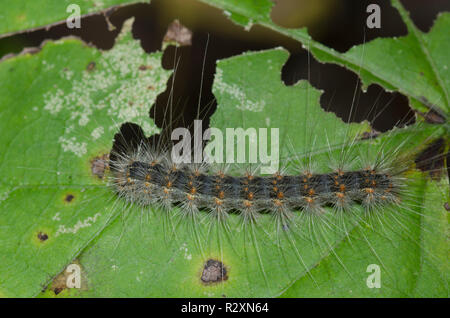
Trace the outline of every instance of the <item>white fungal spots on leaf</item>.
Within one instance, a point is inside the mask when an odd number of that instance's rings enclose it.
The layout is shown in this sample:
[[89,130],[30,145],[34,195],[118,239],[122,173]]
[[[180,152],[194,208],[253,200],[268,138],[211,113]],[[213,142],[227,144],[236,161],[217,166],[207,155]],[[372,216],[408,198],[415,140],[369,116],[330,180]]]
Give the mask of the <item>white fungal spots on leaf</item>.
[[57,73],[61,79],[60,83],[44,94],[44,110],[64,121],[67,127],[73,127],[65,130],[64,135],[58,139],[64,151],[71,151],[79,157],[87,152],[87,145],[81,141],[80,129],[86,126],[93,140],[97,140],[107,131],[111,135],[115,133],[123,122],[132,122],[141,126],[146,134],[152,134],[158,130],[156,126],[150,119],[148,114],[151,106],[159,93],[164,90],[170,73],[161,67],[161,53],[147,54],[141,47],[139,42],[134,40],[129,32],[130,26],[128,21],[114,48],[93,57],[96,67],[89,72],[84,68],[75,72],[75,67],[63,69]]
[[184,257],[186,260],[190,260],[192,259],[192,255],[190,254],[188,249],[186,243],[183,243],[181,247],[180,246],[180,250],[184,252]]
[[76,137],[67,138],[63,136],[60,136],[58,140],[64,152],[68,152],[69,151],[73,153],[77,156],[80,157],[87,153],[87,143],[85,142],[78,142],[76,141]]
[[251,100],[239,86],[235,84],[230,84],[224,81],[222,77],[223,73],[221,69],[217,69],[214,84],[214,88],[218,90],[222,94],[227,94],[230,98],[235,100],[237,109],[250,111],[255,112],[260,112],[264,110],[265,104],[265,100]]
[[55,66],[54,64],[50,64],[48,61],[44,60],[42,62],[44,71],[48,72],[48,71],[52,70]]
[[67,229],[65,225],[60,225],[55,235],[55,236],[59,236],[61,234],[76,234],[80,229],[92,226],[96,221],[99,216],[100,218],[101,213],[97,213],[92,217],[90,216],[83,220],[78,220],[76,224],[73,226],[68,228]]
[[62,69],[64,70],[61,70],[59,74],[60,76],[61,77],[67,80],[71,80],[74,75],[74,72],[73,71],[66,68]]
[[61,221],[60,214],[60,212],[57,212],[52,218],[52,220],[57,221]]
[[104,132],[104,128],[102,127],[98,127],[96,128],[92,131],[91,135],[94,141],[95,140],[96,140],[101,137],[101,136]]
[[9,191],[1,193],[0,194],[0,202],[4,201],[4,200],[8,199],[9,195]]

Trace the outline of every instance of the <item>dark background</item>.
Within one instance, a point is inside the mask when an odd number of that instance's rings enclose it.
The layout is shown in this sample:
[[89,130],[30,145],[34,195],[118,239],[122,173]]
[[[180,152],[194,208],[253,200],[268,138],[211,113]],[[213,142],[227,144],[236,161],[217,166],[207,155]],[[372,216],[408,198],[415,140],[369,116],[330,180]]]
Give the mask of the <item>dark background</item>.
[[[292,54],[282,70],[282,79],[286,85],[291,85],[301,79],[308,79],[314,87],[324,90],[321,99],[322,107],[335,113],[346,121],[360,121],[368,118],[375,130],[384,131],[396,125],[402,125],[414,119],[406,97],[398,93],[387,93],[379,85],[371,85],[366,93],[361,92],[359,78],[352,72],[334,64],[320,64],[302,48],[300,43],[256,25],[247,31],[232,22],[219,10],[194,0],[152,0],[151,4],[137,4],[127,6],[108,12],[110,22],[117,28],[110,32],[104,14],[89,15],[81,19],[81,29],[68,29],[64,22],[47,29],[43,28],[13,35],[0,39],[0,58],[8,54],[20,52],[24,47],[38,47],[45,39],[57,39],[65,36],[74,35],[103,50],[111,49],[122,24],[128,17],[135,16],[133,34],[141,43],[146,52],[161,50],[162,41],[168,26],[176,18],[193,32],[192,45],[178,48],[176,54],[180,60],[175,80],[173,103],[177,108],[173,113],[182,113],[182,122],[171,123],[175,126],[188,125],[196,117],[202,72],[203,56],[207,51],[203,77],[202,106],[202,118],[208,123],[209,116],[214,112],[216,105],[211,89],[214,77],[216,60],[251,50],[259,50],[283,46]],[[380,37],[405,36],[408,32],[398,13],[387,0],[380,1],[348,0],[273,0],[274,6],[271,15],[274,22],[282,26],[293,28],[306,26],[314,39],[343,53],[353,46]],[[450,0],[402,0],[404,5],[420,30],[428,32],[438,12],[450,10]],[[158,96],[156,103],[149,106],[151,118],[157,113],[156,123],[160,127],[169,121],[163,116],[169,94],[168,90]],[[368,29],[366,25],[366,8],[371,2],[381,6],[381,29]],[[172,70],[175,51],[170,45],[164,52],[163,67]],[[353,115],[349,116],[355,89],[357,88]],[[206,50],[209,35],[209,44]]]

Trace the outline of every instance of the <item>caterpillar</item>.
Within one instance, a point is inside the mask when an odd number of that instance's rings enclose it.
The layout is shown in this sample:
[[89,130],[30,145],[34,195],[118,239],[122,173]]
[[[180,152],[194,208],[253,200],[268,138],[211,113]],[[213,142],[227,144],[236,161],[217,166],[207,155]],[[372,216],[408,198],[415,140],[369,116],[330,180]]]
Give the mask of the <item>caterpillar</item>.
[[113,172],[118,195],[133,203],[146,206],[159,203],[169,207],[175,202],[181,202],[185,209],[195,210],[201,207],[225,213],[231,210],[236,210],[242,213],[298,209],[308,213],[319,213],[322,206],[327,205],[342,209],[348,209],[353,202],[359,202],[369,209],[373,206],[383,206],[397,201],[401,185],[401,174],[392,167],[380,167],[382,159],[377,158],[379,162],[363,170],[349,171],[338,170],[332,173],[316,174],[306,170],[296,175],[286,175],[279,172],[272,176],[256,176],[249,171],[243,176],[231,176],[222,171],[210,175],[205,172],[206,166],[194,166],[187,164],[176,164],[170,160],[170,153],[154,153],[145,147],[141,147],[138,151],[128,157],[123,157],[114,165]]
[[[448,149],[445,131],[423,121],[373,137],[368,123],[347,123],[319,106],[320,93],[304,80],[289,88],[280,82],[279,73],[289,54],[282,49],[248,53],[219,62],[214,81],[215,92],[219,105],[209,125],[225,132],[228,127],[280,127],[280,167],[272,174],[258,173],[260,163],[226,164],[177,162],[172,159],[170,143],[150,141],[153,132],[145,127],[148,119],[137,118],[145,131],[137,129],[127,135],[124,127],[143,101],[137,88],[152,92],[150,78],[145,78],[143,87],[127,83],[130,77],[151,69],[158,77],[158,60],[135,59],[131,66],[121,64],[130,53],[127,49],[120,57],[111,51],[113,63],[97,63],[100,70],[81,70],[85,81],[97,89],[93,92],[87,90],[81,81],[64,82],[73,93],[65,99],[62,89],[46,93],[44,114],[67,124],[62,131],[63,136],[54,140],[50,134],[43,149],[33,148],[37,140],[20,140],[36,152],[42,151],[51,158],[56,144],[59,156],[52,172],[45,160],[24,161],[25,169],[15,169],[15,177],[32,184],[40,182],[43,175],[52,179],[39,189],[56,188],[49,200],[30,213],[52,213],[41,219],[31,218],[27,230],[32,228],[37,260],[53,258],[44,253],[53,247],[81,265],[88,281],[86,290],[64,291],[95,296],[139,295],[161,297],[172,296],[318,296],[343,295],[374,296],[379,292],[366,286],[368,265],[377,264],[382,268],[382,295],[402,295],[412,289],[403,279],[405,273],[413,273],[419,266],[433,269],[430,275],[441,275],[436,260],[443,245],[440,236],[430,234],[445,232],[439,225],[443,207],[441,189],[416,169],[415,160],[425,153],[425,162],[435,160],[436,152],[427,153],[429,146]],[[120,98],[111,100],[115,108],[107,109],[108,99],[101,95],[101,89],[115,87],[116,83],[100,72],[116,64],[127,85],[119,89]],[[95,95],[101,99],[95,109],[82,103]],[[439,277],[439,295],[447,289],[445,277]],[[129,91],[140,96],[133,106],[127,101]],[[14,199],[12,195],[1,202],[4,211]],[[67,264],[60,260],[52,269],[55,273]],[[57,294],[58,288],[50,282],[48,293]],[[248,82],[258,87],[260,96],[252,92]],[[70,243],[77,252],[66,255]],[[174,109],[171,103],[163,112],[171,113]],[[232,71],[246,65],[245,73]],[[98,81],[96,77],[110,79],[112,83]],[[101,123],[89,118],[94,112]],[[86,108],[78,109],[74,99]],[[36,117],[42,113],[36,110],[31,116]],[[113,139],[111,133],[121,127]],[[433,165],[431,171],[437,171],[441,168]],[[35,169],[42,174],[30,174]]]

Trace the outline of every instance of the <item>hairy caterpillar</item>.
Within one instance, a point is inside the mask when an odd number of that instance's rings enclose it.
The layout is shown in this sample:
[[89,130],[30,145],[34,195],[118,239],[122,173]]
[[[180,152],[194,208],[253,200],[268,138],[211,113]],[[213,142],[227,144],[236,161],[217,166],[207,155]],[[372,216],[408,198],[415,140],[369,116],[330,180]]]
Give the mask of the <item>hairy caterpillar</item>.
[[[246,90],[247,85],[226,86],[229,82],[241,84],[237,78],[226,78],[231,72],[216,72],[217,92],[220,107],[211,125],[223,129],[227,127],[281,127],[281,167],[278,174],[259,177],[252,166],[235,169],[211,169],[201,164],[178,164],[174,180],[166,180],[173,167],[167,146],[154,147],[144,142],[134,143],[121,131],[119,135],[126,145],[124,151],[111,151],[111,160],[106,159],[111,147],[111,138],[96,139],[101,134],[97,122],[63,134],[89,140],[89,156],[76,157],[80,149],[68,139],[52,141],[61,147],[55,171],[48,169],[45,161],[29,161],[21,179],[34,181],[43,176],[54,176],[57,189],[49,204],[57,207],[49,210],[43,205],[30,212],[51,210],[52,215],[44,220],[32,220],[33,237],[42,255],[46,245],[71,244],[91,231],[101,232],[94,241],[86,240],[76,247],[84,252],[77,255],[89,281],[87,295],[113,295],[134,293],[150,296],[278,296],[295,283],[302,289],[312,283],[322,297],[321,291],[339,289],[340,294],[348,294],[357,286],[359,295],[372,295],[376,291],[365,286],[366,268],[371,264],[379,264],[383,269],[383,284],[390,290],[408,291],[401,278],[404,270],[413,271],[405,260],[414,257],[418,248],[432,261],[435,257],[434,247],[423,243],[423,237],[435,230],[426,223],[435,220],[434,210],[423,210],[427,200],[433,200],[435,193],[420,188],[427,180],[413,171],[415,155],[441,135],[439,131],[424,124],[398,129],[373,139],[364,139],[362,133],[367,133],[367,126],[346,124],[320,108],[317,102],[319,94],[304,81],[289,89],[280,83],[278,71],[288,55],[279,49],[264,52],[250,53],[220,63],[221,69],[233,62],[248,66],[243,79],[268,92],[274,91],[288,97],[278,104],[273,93],[258,99]],[[211,192],[211,184],[221,171],[227,181],[222,186],[227,209],[217,209],[216,197],[221,201],[220,192]],[[330,267],[337,278],[330,284],[319,272],[325,265]],[[128,273],[133,273],[133,282],[120,280]],[[78,177],[86,171],[94,173],[89,179]],[[41,176],[31,175],[32,168],[41,170]],[[13,198],[2,201],[6,211]],[[220,116],[231,116],[237,113],[232,120],[220,120]],[[111,166],[111,175],[102,173],[106,166]],[[254,72],[261,63],[266,73]],[[58,108],[50,108],[52,117],[58,115]],[[339,188],[334,188],[333,179],[338,176]],[[147,193],[145,182],[149,182],[153,192]],[[273,181],[277,182],[279,191],[273,191]],[[166,289],[152,288],[153,284],[159,284]],[[257,104],[254,100],[263,100],[266,105]],[[369,184],[365,180],[365,173],[369,173]],[[146,180],[149,167],[151,180]],[[307,184],[308,191],[301,190]],[[256,59],[258,63],[248,64]]]
[[279,211],[297,209],[310,213],[320,213],[321,207],[328,204],[336,208],[347,210],[353,202],[360,202],[368,209],[377,206],[381,207],[398,200],[397,195],[401,188],[401,174],[388,164],[383,167],[383,158],[377,158],[377,162],[363,170],[349,171],[338,170],[327,174],[315,174],[311,171],[304,170],[295,175],[286,175],[279,172],[272,176],[257,176],[248,171],[245,176],[227,176],[223,170],[211,175],[206,174],[205,168],[186,164],[176,164],[170,160],[170,155],[154,153],[147,148],[141,147],[136,153],[120,159],[114,166],[115,184],[119,195],[134,203],[142,205],[160,204],[169,207],[175,202],[182,202],[183,208],[195,211],[200,207],[220,213],[236,210],[243,214],[250,214],[263,211]]

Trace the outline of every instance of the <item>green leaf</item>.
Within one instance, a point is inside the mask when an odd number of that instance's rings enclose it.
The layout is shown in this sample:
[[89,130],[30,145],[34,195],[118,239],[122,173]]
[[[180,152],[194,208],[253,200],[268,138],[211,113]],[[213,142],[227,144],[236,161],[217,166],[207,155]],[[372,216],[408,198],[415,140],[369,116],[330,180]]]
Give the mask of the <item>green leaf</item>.
[[[301,264],[295,265],[295,258],[283,269],[287,272],[297,266],[297,273],[292,273],[295,278],[289,283],[293,285],[277,295],[287,297],[448,297],[448,244],[446,240],[447,216],[444,205],[448,200],[448,179],[439,183],[419,181],[411,186],[410,197],[414,198],[412,205],[405,204],[402,208],[406,214],[412,209],[419,208],[409,217],[400,217],[388,209],[380,221],[349,228],[349,234],[342,237],[337,236],[330,238],[320,256],[309,250],[319,248],[305,244],[304,240],[296,239],[295,243],[307,268],[314,268],[308,272],[302,271]],[[240,126],[245,128],[256,127],[280,127],[282,158],[293,151],[307,155],[309,149],[315,149],[313,156],[317,168],[326,171],[329,167],[328,151],[336,146],[338,153],[342,144],[362,134],[368,127],[364,124],[345,124],[333,114],[324,112],[319,103],[320,93],[303,80],[292,87],[285,87],[280,80],[280,74],[274,72],[281,69],[288,57],[284,50],[272,50],[262,53],[251,53],[219,62],[215,80],[214,92],[220,107],[211,120],[211,126],[222,128]],[[446,134],[442,127],[425,127],[419,124],[416,128],[398,129],[372,142],[360,142],[360,149],[373,148],[392,149],[396,143],[409,140],[416,146],[431,136]],[[382,265],[383,286],[381,290],[368,288],[365,282],[368,275],[366,269],[369,264],[378,264]],[[276,273],[280,264],[280,260],[266,266],[267,273]],[[276,255],[277,251],[274,246],[267,254]],[[265,236],[261,235],[256,239],[263,241]],[[252,270],[258,270],[255,263]],[[277,282],[283,281],[277,275]]]
[[[413,107],[422,111],[427,110],[432,105],[438,108],[446,117],[449,111],[450,67],[448,63],[448,53],[450,49],[448,38],[448,31],[450,27],[450,13],[443,13],[439,15],[432,30],[427,34],[418,30],[399,1],[392,0],[392,4],[397,8],[407,26],[409,33],[406,37],[390,38],[380,38],[364,44],[355,46],[344,53],[340,53],[313,40],[309,35],[306,28],[294,29],[287,29],[274,24],[269,16],[272,4],[271,0],[200,0],[206,3],[223,9],[236,23],[245,24],[240,21],[245,21],[246,27],[250,27],[250,23],[262,25],[279,32],[301,42],[319,61],[339,64],[357,73],[365,88],[374,83],[380,84],[387,90],[400,92],[409,97]],[[234,19],[234,15],[246,17],[248,20]]]
[[[77,258],[88,286],[83,289],[65,289],[57,296],[68,297],[251,297],[295,296],[297,292],[292,288],[299,282],[304,295],[333,296],[334,290],[356,285],[353,296],[400,296],[415,295],[411,285],[402,283],[405,276],[409,281],[414,274],[405,269],[417,269],[418,263],[410,261],[420,259],[420,250],[412,239],[396,235],[401,226],[395,226],[395,220],[387,218],[382,220],[394,224],[395,233],[380,233],[380,228],[367,228],[348,223],[352,240],[342,232],[325,231],[315,240],[308,240],[302,235],[286,235],[277,232],[273,217],[269,215],[260,216],[257,226],[239,226],[240,216],[231,214],[228,220],[231,231],[228,235],[221,224],[212,226],[205,214],[192,220],[177,217],[178,208],[165,212],[156,209],[133,206],[121,211],[123,215],[108,226]],[[280,80],[281,68],[289,55],[285,50],[276,49],[263,52],[251,53],[219,61],[213,89],[220,105],[211,120],[211,125],[225,132],[227,127],[259,128],[272,127],[280,129],[282,157],[293,151],[302,153],[312,146],[319,150],[313,154],[318,169],[328,169],[328,146],[341,148],[342,140],[350,140],[368,129],[367,124],[345,124],[333,114],[323,111],[319,104],[320,93],[304,81],[287,88]],[[383,280],[385,288],[375,293],[367,288],[365,281],[353,281],[349,272],[366,278],[366,266],[371,263],[380,263],[380,258],[390,272],[390,280]],[[214,285],[204,285],[200,278],[207,259],[221,260],[227,268],[228,280]],[[414,147],[430,135],[442,133],[440,127],[426,126],[410,131],[401,128],[395,136],[389,135],[384,139],[401,141],[413,133],[418,134],[409,147]],[[326,272],[339,278],[322,287],[323,272],[315,273],[318,265],[337,258],[340,265]],[[380,140],[362,142],[363,149],[381,147]],[[421,235],[420,218],[412,218],[409,225],[418,231],[415,235]],[[380,239],[384,234],[391,234],[388,249]],[[430,240],[442,240],[442,232],[431,232]],[[355,258],[355,245],[366,253]],[[54,293],[50,287],[42,296],[53,297]],[[340,218],[332,216],[329,220],[338,224]],[[307,224],[302,224],[297,230],[308,230]],[[416,192],[424,191],[423,185],[419,183]],[[312,136],[317,136],[313,146],[309,141]],[[319,284],[320,289],[311,281],[311,277]],[[397,248],[405,252],[399,255]],[[442,296],[442,288],[437,294]],[[355,206],[356,211],[363,212]]]
[[66,40],[47,43],[39,54],[18,56],[4,61],[0,64],[0,117],[1,137],[0,166],[3,172],[0,178],[0,239],[2,246],[0,253],[0,293],[5,296],[33,296],[39,293],[105,226],[113,214],[114,197],[99,178],[91,173],[91,164],[95,158],[109,153],[113,137],[121,123],[129,121],[141,124],[149,135],[158,130],[148,117],[149,108],[159,92],[163,91],[169,75],[160,65],[161,53],[147,55],[131,36],[131,21],[128,21],[113,50],[103,52],[89,47],[77,40]]
[[[228,219],[230,232],[225,231],[225,225],[213,223],[204,212],[192,219],[179,218],[180,208],[164,211],[154,208],[131,206],[118,197],[105,182],[92,174],[92,166],[96,159],[109,153],[114,135],[124,121],[138,123],[149,136],[158,130],[148,115],[149,107],[164,87],[170,73],[160,67],[161,52],[147,55],[131,37],[129,21],[112,51],[103,52],[87,47],[77,40],[48,42],[38,54],[13,57],[0,63],[0,129],[0,166],[2,173],[0,180],[0,296],[83,297],[89,296],[104,297],[169,297],[197,296],[201,297],[350,296],[402,297],[407,296],[448,296],[447,219],[443,205],[449,193],[436,191],[449,184],[426,183],[421,175],[411,175],[408,204],[380,211],[380,220],[361,222],[362,208],[356,205],[352,214],[342,217],[329,211],[328,224],[346,226],[347,232],[326,230],[318,218],[312,232],[306,220],[298,225],[300,232],[280,230],[270,214],[260,216],[258,224],[242,223],[239,215],[231,214]],[[376,152],[407,141],[403,151],[416,150],[430,137],[447,136],[440,125],[417,124],[406,129],[397,129],[373,140],[358,140],[359,136],[370,129],[367,123],[346,124],[332,113],[325,112],[319,105],[320,92],[303,80],[290,88],[281,83],[281,69],[289,54],[284,50],[277,49],[256,53],[250,53],[218,62],[214,91],[218,101],[218,110],[211,119],[211,125],[225,133],[227,128],[279,128],[281,164],[296,163],[296,154],[310,156],[320,172],[329,170],[330,154],[338,156],[342,149]],[[252,22],[268,25],[269,1],[215,1],[229,10],[232,19],[248,26]],[[207,259],[221,260],[227,268],[227,281],[206,285],[200,280]],[[78,263],[82,271],[82,289],[60,288],[66,265]],[[366,284],[367,264],[380,264],[382,269],[382,289],[369,289]],[[356,69],[348,58],[310,40],[318,55],[333,52],[330,56]],[[436,63],[441,63],[443,53],[429,44],[428,50]],[[424,98],[445,94],[437,89]],[[307,31],[288,30],[307,38]],[[366,81],[386,80],[374,77]]]
[[[286,264],[280,267],[279,260],[282,255],[274,241],[268,240],[259,229],[238,230],[239,215],[230,215],[231,237],[226,237],[221,227],[210,229],[207,223],[198,218],[193,225],[188,219],[173,219],[178,209],[167,212],[170,216],[166,219],[163,212],[146,208],[131,207],[123,221],[118,220],[110,226],[88,247],[79,260],[89,282],[89,288],[78,293],[72,290],[64,291],[60,295],[75,296],[73,295],[104,297],[128,296],[149,297],[222,297],[241,297],[274,296],[295,277],[305,271],[292,252],[284,255]],[[274,50],[266,52],[248,54],[219,62],[214,85],[220,108],[213,117],[212,125],[224,131],[226,127],[281,127],[280,135],[297,130],[299,117],[293,115],[306,113],[303,105],[312,105],[309,115],[314,120],[321,120],[343,136],[347,133],[353,135],[357,132],[368,129],[367,125],[346,125],[332,113],[325,113],[318,105],[320,93],[304,82],[298,87],[286,87],[280,80],[281,65],[287,60],[287,52],[283,50]],[[213,286],[205,285],[199,280],[206,259],[218,259],[223,261],[229,272],[229,278],[226,282]],[[311,258],[313,263],[319,252],[311,247],[303,256],[306,260]],[[306,142],[294,134],[290,134],[294,147],[298,148]],[[263,229],[270,232],[272,220],[267,216],[261,219]],[[255,237],[261,246],[257,246],[248,236],[251,230],[258,232]],[[49,296],[53,293],[48,291],[45,295]],[[247,71],[242,74],[243,66]],[[258,258],[264,260],[262,265]]]
[[[431,297],[448,297],[448,245],[445,234],[448,226],[447,213],[444,208],[444,204],[448,201],[448,179],[439,183],[429,182],[421,185],[417,196],[423,198],[421,211],[422,215],[418,215],[414,227],[401,230],[408,233],[408,238],[396,228],[378,232],[358,229],[351,238],[343,241],[334,251],[349,269],[352,277],[341,270],[342,265],[334,255],[330,255],[321,260],[311,272],[318,286],[313,283],[309,277],[304,276],[295,282],[279,296],[284,297]],[[365,272],[369,264],[378,264],[381,268],[380,273],[381,288],[369,288],[366,284],[371,271]],[[399,222],[394,218],[382,219],[385,224]],[[419,241],[422,245],[419,249]]]
[[5,0],[0,0],[0,7],[4,9],[0,13],[0,37],[8,36],[12,33],[34,28],[42,27],[47,25],[66,20],[74,11],[67,12],[68,5],[75,4],[79,6],[81,15],[97,12],[114,6],[142,2],[137,0],[79,0],[75,2],[70,0],[42,0],[38,1],[20,0],[11,1]]

